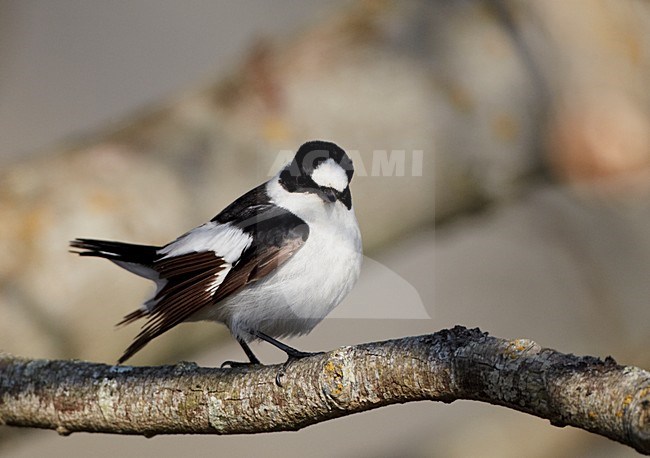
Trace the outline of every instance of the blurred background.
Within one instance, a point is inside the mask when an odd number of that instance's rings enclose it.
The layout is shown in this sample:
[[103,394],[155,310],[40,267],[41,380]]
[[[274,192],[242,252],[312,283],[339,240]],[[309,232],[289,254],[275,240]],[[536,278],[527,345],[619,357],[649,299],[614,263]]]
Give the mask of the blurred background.
[[[316,138],[334,141],[352,153],[357,172],[351,189],[367,255],[361,280],[349,298],[310,335],[288,342],[307,351],[432,332],[456,324],[477,327],[503,338],[529,338],[560,351],[614,358],[620,363],[650,368],[650,128],[650,3],[643,0],[459,0],[455,1],[251,0],[28,1],[0,0],[0,349],[21,356],[114,362],[137,332],[137,325],[116,330],[113,325],[150,295],[150,284],[102,260],[81,259],[67,253],[67,240],[80,236],[162,244],[208,219],[249,188],[269,178],[303,141]],[[577,429],[553,427],[546,421],[494,406],[459,401],[450,405],[421,403],[394,406],[316,425],[299,432],[233,437],[157,437],[152,439],[84,434],[60,437],[53,432],[0,428],[0,455],[13,457],[58,456],[227,456],[462,457],[634,456],[630,449]],[[210,367],[243,354],[221,325],[184,324],[154,341],[132,360],[133,364],[160,364],[189,359]],[[284,357],[266,344],[253,347],[265,362],[280,362]]]

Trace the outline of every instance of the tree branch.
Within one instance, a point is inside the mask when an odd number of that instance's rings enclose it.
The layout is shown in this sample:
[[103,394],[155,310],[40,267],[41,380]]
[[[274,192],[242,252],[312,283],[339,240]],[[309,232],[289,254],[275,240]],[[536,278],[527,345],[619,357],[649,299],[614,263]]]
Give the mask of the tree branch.
[[639,368],[619,366],[612,358],[579,357],[560,353],[524,339],[510,341],[489,336],[477,329],[471,330],[459,326],[433,334],[342,348],[293,362],[287,366],[279,387],[275,380],[282,366],[260,366],[230,369],[204,368],[192,363],[155,367],[113,366],[76,361],[28,360],[0,354],[0,424],[55,429],[61,434],[82,431],[152,436],[158,434],[231,434],[294,430],[330,419],[391,404],[423,400],[451,402],[457,399],[477,400],[508,407],[548,419],[556,426],[570,425],[596,433],[630,446],[642,453],[650,454],[650,373]]

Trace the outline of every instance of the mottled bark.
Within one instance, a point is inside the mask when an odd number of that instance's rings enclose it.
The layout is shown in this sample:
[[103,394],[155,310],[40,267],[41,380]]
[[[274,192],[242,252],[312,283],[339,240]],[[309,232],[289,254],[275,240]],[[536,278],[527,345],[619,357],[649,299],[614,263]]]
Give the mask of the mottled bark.
[[451,402],[457,399],[477,400],[508,407],[548,419],[556,426],[572,425],[610,438],[650,454],[650,373],[638,368],[620,366],[610,358],[579,357],[544,348],[529,340],[503,340],[478,331],[456,327],[433,334],[342,348],[293,362],[286,367],[279,387],[275,379],[282,366],[260,366],[229,369],[203,368],[191,363],[157,367],[113,366],[76,361],[28,360],[0,354],[0,422],[7,425],[55,429],[62,434],[85,431],[152,436],[158,434],[230,434],[293,430],[330,419],[391,404],[423,400]]

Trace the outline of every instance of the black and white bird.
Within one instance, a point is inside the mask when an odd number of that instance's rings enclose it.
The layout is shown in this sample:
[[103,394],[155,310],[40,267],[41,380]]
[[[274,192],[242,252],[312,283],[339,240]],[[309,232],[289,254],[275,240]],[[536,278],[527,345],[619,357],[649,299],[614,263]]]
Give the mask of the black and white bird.
[[157,288],[153,296],[138,309],[124,317],[120,324],[127,324],[141,318],[147,319],[140,332],[121,357],[119,363],[126,361],[153,339],[182,322],[206,320],[224,323],[241,346],[252,364],[260,363],[247,343],[260,338],[285,351],[289,359],[310,355],[284,344],[275,339],[309,333],[349,293],[359,276],[362,259],[361,237],[353,208],[349,186],[353,175],[353,163],[343,149],[330,142],[312,141],[301,146],[292,161],[267,182],[251,190],[233,202],[210,221],[189,231],[162,247],[80,238],[69,243],[79,255],[106,258],[133,273],[155,282]]

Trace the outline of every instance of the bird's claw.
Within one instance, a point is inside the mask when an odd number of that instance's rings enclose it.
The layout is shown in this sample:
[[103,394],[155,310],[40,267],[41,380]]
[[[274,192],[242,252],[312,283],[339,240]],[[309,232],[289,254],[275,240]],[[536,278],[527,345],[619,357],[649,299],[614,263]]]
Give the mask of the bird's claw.
[[247,367],[260,364],[259,362],[241,362],[233,361],[227,360],[229,361],[225,361],[221,364],[220,368],[231,367],[229,368]]
[[295,350],[288,354],[287,352],[288,358],[278,371],[275,378],[275,382],[278,387],[282,387],[281,379],[286,373],[288,367],[293,361],[316,355],[323,354],[323,352],[304,352]]

